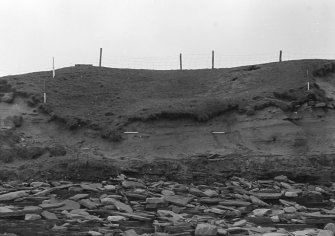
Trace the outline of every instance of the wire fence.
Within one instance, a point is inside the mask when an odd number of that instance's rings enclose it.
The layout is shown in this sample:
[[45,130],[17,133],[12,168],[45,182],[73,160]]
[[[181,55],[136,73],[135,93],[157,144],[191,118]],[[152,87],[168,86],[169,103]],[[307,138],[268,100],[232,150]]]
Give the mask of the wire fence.
[[[182,53],[182,68],[187,70],[192,69],[208,69],[213,67],[216,68],[228,68],[233,67],[267,63],[278,62],[280,57],[279,52],[237,55],[222,54],[215,52],[214,57],[214,65],[213,63],[212,52],[195,54],[189,53]],[[161,57],[124,57],[120,56],[116,57],[111,57],[108,52],[103,52],[102,57],[102,61],[101,63],[103,67],[117,68],[138,69],[163,70],[180,70],[180,55]],[[327,53],[329,52],[320,53],[310,52],[304,53],[289,51],[282,51],[282,61],[306,59],[335,59],[335,53]],[[83,58],[79,61],[68,61],[64,63],[62,62],[62,58],[55,58],[55,69],[74,66],[76,64],[90,64],[94,66],[99,66],[99,54],[94,58]],[[31,71],[27,71],[18,65],[17,68],[18,73],[26,73],[34,71],[48,71],[52,70],[52,58],[50,58],[50,67],[36,67]]]
[[[241,66],[274,62],[279,62],[279,52],[276,53],[251,54],[239,55],[230,55],[214,54],[214,65],[211,64],[213,59],[211,53],[194,54],[182,53],[182,69],[206,69],[214,67],[215,68],[225,68]],[[122,57],[112,58],[107,55],[102,57],[102,66],[116,68],[142,69],[165,70],[173,70],[180,69],[180,55],[165,57],[142,57],[134,58]],[[282,61],[304,59],[335,59],[335,54],[327,53],[309,53],[285,52],[284,50],[282,57]],[[98,64],[97,62],[92,64]]]
[[[142,69],[165,70],[175,70],[180,69],[180,56],[176,55],[175,57],[155,57],[127,58],[126,57],[110,58],[106,56],[102,58],[102,65],[107,67],[118,68]],[[272,54],[248,55],[217,55],[217,53],[214,57],[214,68],[223,68],[247,65],[254,64],[258,64],[278,61],[278,55]],[[212,57],[211,53],[205,54],[192,54],[182,53],[182,69],[205,69],[212,68]]]

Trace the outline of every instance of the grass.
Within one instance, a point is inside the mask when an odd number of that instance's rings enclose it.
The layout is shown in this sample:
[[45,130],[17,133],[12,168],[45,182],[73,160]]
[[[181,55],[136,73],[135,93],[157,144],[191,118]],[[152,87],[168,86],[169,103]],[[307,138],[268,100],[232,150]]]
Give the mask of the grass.
[[233,101],[232,99],[216,99],[212,98],[204,101],[199,101],[196,106],[193,106],[188,103],[181,103],[172,105],[168,109],[163,107],[162,108],[158,108],[156,112],[147,113],[143,115],[136,115],[129,118],[129,122],[138,121],[145,121],[165,119],[166,120],[171,120],[188,119],[199,122],[206,122],[215,117],[223,114],[229,111],[237,110],[239,106],[237,101]]
[[[332,73],[334,68],[332,61],[322,60],[301,60],[248,66],[228,69],[168,71],[134,70],[91,67],[70,67],[57,70],[55,79],[50,78],[53,72],[49,71],[3,77],[0,81],[8,81],[18,95],[26,97],[29,106],[38,106],[53,118],[61,121],[70,129],[76,129],[84,126],[101,131],[103,137],[114,140],[119,140],[119,131],[126,125],[134,121],[145,121],[163,119],[173,120],[180,119],[189,119],[199,122],[205,122],[228,111],[244,112],[251,115],[257,110],[270,106],[276,106],[288,112],[310,99],[321,101],[325,100],[324,93],[316,86],[312,77],[310,82],[314,86],[312,92],[307,92],[306,85],[306,70],[314,72],[314,76],[324,76],[323,72]],[[47,104],[43,105],[44,80],[46,80]]]

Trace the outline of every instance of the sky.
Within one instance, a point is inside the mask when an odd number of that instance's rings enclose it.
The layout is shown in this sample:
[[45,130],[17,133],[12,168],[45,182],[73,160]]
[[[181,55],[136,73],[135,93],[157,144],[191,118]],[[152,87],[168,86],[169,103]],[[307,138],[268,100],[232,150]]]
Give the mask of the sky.
[[55,57],[55,67],[59,68],[79,64],[88,64],[99,65],[99,49],[103,48],[102,65],[109,67],[143,68],[156,69],[179,69],[179,54],[182,53],[184,69],[211,67],[211,51],[215,50],[215,67],[224,67],[274,61],[278,60],[279,50],[283,50],[283,60],[302,58],[335,58],[335,0],[330,0],[0,0],[0,76],[52,69],[52,58]]

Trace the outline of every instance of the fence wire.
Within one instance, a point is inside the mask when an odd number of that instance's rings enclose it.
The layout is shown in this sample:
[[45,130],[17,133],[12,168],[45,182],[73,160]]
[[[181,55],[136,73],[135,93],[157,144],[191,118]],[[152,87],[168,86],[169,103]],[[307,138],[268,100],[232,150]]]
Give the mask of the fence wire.
[[[109,53],[104,52],[102,58],[102,66],[112,68],[142,69],[159,70],[180,70],[180,62],[179,55],[162,57],[112,57],[107,54]],[[215,52],[214,61],[214,68],[227,68],[241,66],[274,62],[279,62],[279,52],[256,54],[244,54],[240,55],[222,54]],[[212,68],[212,55],[210,51],[209,53],[182,53],[182,68],[187,70],[194,69],[205,69]],[[327,53],[329,52],[318,53],[312,52],[302,53],[290,51],[283,51],[282,61],[306,59],[335,59],[335,53]],[[94,59],[90,59],[86,58],[76,62],[58,63],[63,59],[59,58],[55,58],[55,69],[74,66],[76,64],[90,64],[94,66],[99,66],[99,58],[98,56]],[[37,67],[32,70],[36,71],[48,71],[52,70],[52,56],[51,59],[50,68],[45,68]],[[27,73],[32,72],[23,70],[23,66],[17,65],[17,73]]]
[[[106,67],[117,68],[142,69],[167,70],[175,70],[180,69],[180,62],[179,55],[174,56],[164,57],[153,57],[131,58],[124,57],[112,58],[107,56],[102,59],[102,65]],[[279,62],[279,52],[275,53],[250,54],[238,55],[227,55],[215,53],[214,58],[214,68],[225,68],[241,66],[274,62]],[[182,69],[205,69],[212,68],[212,54],[210,53],[205,54],[201,53],[196,54],[192,53],[182,53]],[[290,51],[284,52],[283,50],[282,61],[306,59],[335,59],[335,53],[299,53]]]

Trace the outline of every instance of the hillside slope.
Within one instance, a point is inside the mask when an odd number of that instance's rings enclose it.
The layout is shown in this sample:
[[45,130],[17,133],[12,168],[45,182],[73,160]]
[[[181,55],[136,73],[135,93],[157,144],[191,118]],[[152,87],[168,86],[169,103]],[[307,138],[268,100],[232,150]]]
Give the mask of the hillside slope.
[[[224,69],[173,71],[158,71],[100,68],[89,66],[78,66],[56,70],[56,77],[52,80],[50,71],[2,77],[0,90],[5,96],[14,91],[14,101],[0,103],[1,119],[9,117],[10,128],[2,122],[2,128],[15,138],[9,143],[0,137],[0,148],[8,156],[0,158],[6,163],[6,168],[14,171],[13,176],[59,176],[65,173],[71,178],[84,177],[91,165],[90,173],[94,176],[109,175],[119,171],[125,171],[134,174],[164,175],[170,178],[180,178],[186,180],[211,176],[217,178],[234,174],[262,175],[283,173],[300,178],[308,177],[320,179],[320,169],[324,170],[324,178],[332,178],[333,159],[335,151],[334,111],[335,81],[335,65],[333,61],[319,60],[300,60]],[[46,83],[47,103],[43,104],[44,80]],[[15,125],[12,116],[21,117],[24,122]],[[126,131],[140,132],[136,134],[125,134]],[[309,80],[310,90],[306,89]],[[32,154],[23,156],[27,152]]]

